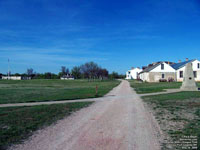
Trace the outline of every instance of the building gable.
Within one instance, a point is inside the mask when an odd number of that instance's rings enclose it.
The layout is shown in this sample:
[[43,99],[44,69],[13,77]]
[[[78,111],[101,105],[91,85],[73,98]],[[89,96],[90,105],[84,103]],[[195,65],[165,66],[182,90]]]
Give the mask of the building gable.
[[180,70],[179,69],[184,67],[187,63],[196,61],[196,59],[191,59],[193,60],[190,60],[178,63],[172,64],[171,67],[172,67],[176,70]]
[[175,69],[173,68],[168,64],[164,62],[161,63],[151,70],[150,72],[175,72]]
[[[193,70],[200,70],[200,61],[198,60],[193,60],[191,61],[193,68]],[[187,63],[186,64],[182,66],[175,71],[179,71],[177,72],[181,71],[184,71],[185,69],[185,67]]]

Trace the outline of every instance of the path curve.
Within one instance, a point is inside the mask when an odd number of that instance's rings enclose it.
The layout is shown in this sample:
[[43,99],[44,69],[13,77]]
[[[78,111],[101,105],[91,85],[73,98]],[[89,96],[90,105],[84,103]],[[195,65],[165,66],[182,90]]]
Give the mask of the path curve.
[[139,96],[151,96],[156,95],[167,94],[174,93],[181,92],[184,90],[178,89],[163,89],[166,91],[160,92],[151,93],[139,94]]
[[120,85],[112,90],[108,95],[103,101],[97,101],[89,107],[84,108],[68,117],[57,122],[57,124],[54,124],[42,130],[37,131],[37,132],[22,144],[10,148],[17,150],[160,150],[156,129],[157,123],[153,119],[150,113],[148,113],[144,107],[143,103],[139,96],[132,89],[127,81],[122,81]]
[[[5,107],[9,107],[24,106],[28,106],[45,105],[58,104],[67,103],[82,102],[95,101],[99,101],[110,100],[110,96],[114,96],[116,95],[112,95],[109,93],[104,96],[105,97],[93,98],[80,99],[72,100],[66,100],[52,101],[36,102],[19,103],[4,104],[0,104],[0,108]],[[183,90],[179,89],[166,89],[166,91],[153,93],[138,94],[140,97],[145,96],[150,96],[154,95],[167,94],[180,92]],[[127,94],[126,97],[128,96],[132,97],[132,94],[130,95]],[[118,94],[118,98],[120,97]],[[121,97],[123,98],[123,94]]]

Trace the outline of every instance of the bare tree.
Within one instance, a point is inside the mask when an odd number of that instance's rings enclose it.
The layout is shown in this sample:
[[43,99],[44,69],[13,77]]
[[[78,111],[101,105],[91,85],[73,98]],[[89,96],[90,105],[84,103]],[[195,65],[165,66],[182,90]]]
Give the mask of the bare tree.
[[81,73],[84,74],[84,77],[89,79],[93,79],[97,78],[99,67],[96,63],[92,62],[88,62],[83,65],[81,65],[80,70],[81,68]]
[[61,75],[66,75],[70,73],[70,70],[64,66],[61,66]]
[[34,73],[33,74],[33,69],[32,68],[28,68],[27,70],[27,74],[28,76],[32,76]]
[[81,78],[81,68],[78,66],[76,66],[72,68],[71,72],[75,79],[77,79]]
[[65,66],[61,66],[61,71],[62,75],[66,75],[66,67]]
[[108,77],[108,71],[105,69],[99,68],[97,74],[98,78],[102,80],[107,77]]
[[66,74],[70,74],[70,71],[67,67],[66,70]]

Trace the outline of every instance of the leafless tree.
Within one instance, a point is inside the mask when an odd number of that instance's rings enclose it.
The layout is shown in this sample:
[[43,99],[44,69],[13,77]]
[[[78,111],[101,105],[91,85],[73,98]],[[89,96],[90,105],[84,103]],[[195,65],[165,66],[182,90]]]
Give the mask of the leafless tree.
[[81,68],[81,73],[83,74],[85,78],[92,79],[93,79],[97,78],[99,66],[95,63],[93,62],[88,62],[86,63],[82,65],[81,64],[80,70]]
[[61,71],[62,75],[66,75],[66,67],[65,66],[61,66]]
[[76,66],[72,68],[71,72],[74,78],[77,79],[81,78],[81,68],[78,66]]
[[33,74],[33,69],[32,68],[28,68],[27,70],[27,74],[28,76],[32,76],[34,73]]

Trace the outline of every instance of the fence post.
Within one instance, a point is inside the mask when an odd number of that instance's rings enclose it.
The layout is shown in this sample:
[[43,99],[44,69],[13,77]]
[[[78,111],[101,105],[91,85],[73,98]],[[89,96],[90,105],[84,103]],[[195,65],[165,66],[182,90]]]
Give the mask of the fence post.
[[98,94],[98,87],[96,83],[96,97]]

